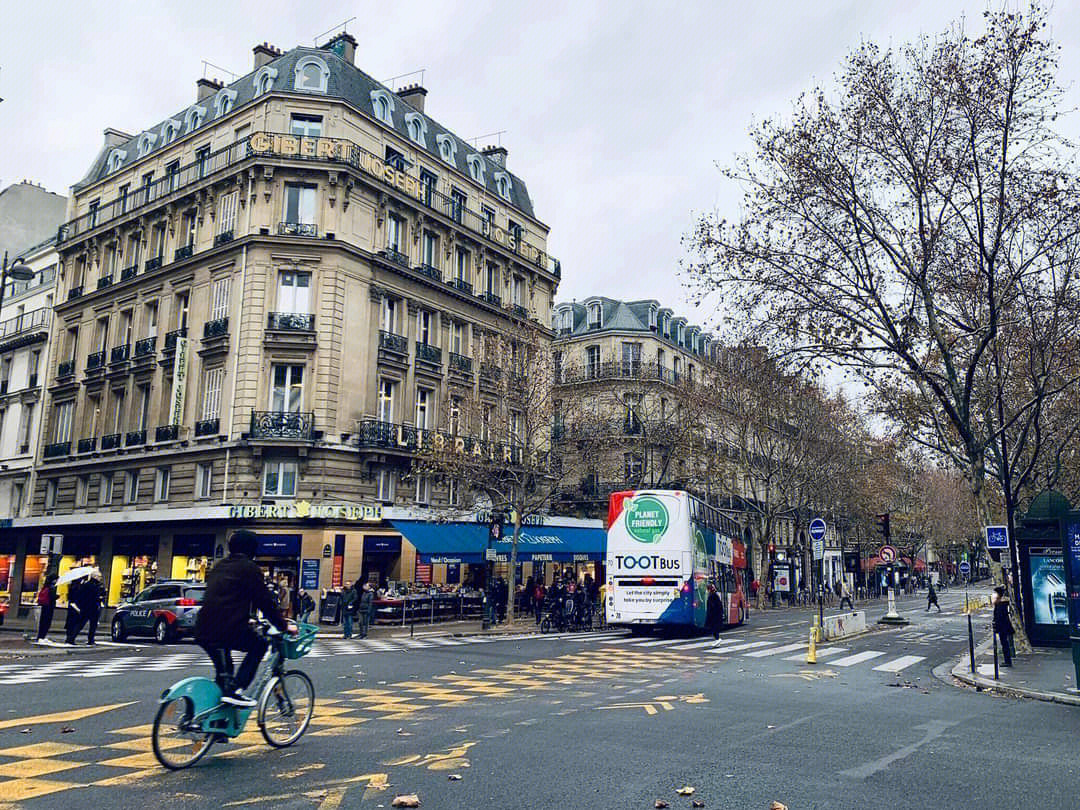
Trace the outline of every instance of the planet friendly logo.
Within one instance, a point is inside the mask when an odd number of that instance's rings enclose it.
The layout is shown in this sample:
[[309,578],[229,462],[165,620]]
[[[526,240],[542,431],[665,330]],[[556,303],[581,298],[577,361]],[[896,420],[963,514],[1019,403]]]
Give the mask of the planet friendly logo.
[[669,516],[666,508],[658,499],[651,497],[641,497],[632,501],[626,512],[625,524],[629,534],[637,541],[650,544],[659,542],[669,526]]

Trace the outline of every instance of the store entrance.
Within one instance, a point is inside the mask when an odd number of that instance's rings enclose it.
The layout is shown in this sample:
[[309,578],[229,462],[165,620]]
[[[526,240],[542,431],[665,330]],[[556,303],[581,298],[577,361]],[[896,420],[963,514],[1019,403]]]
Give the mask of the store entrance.
[[376,588],[385,587],[387,582],[401,578],[401,536],[364,535],[360,582],[372,582]]

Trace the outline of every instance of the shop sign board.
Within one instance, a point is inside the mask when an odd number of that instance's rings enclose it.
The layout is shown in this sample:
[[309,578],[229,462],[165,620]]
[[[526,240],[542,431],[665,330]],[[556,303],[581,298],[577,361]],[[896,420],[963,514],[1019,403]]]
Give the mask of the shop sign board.
[[337,624],[340,618],[341,594],[335,591],[330,591],[321,600],[319,612],[319,619],[320,623],[331,624]]
[[332,548],[330,544],[325,544],[322,551],[322,558],[332,558]]
[[319,585],[319,569],[320,561],[317,559],[303,559],[301,563],[301,575],[300,588],[308,591],[314,591],[318,589]]
[[382,520],[382,506],[351,503],[312,503],[304,500],[277,504],[234,504],[229,506],[229,518],[234,519],[314,519],[377,522]]
[[173,369],[172,401],[170,411],[170,425],[178,425],[183,424],[184,409],[186,397],[186,382],[188,367],[188,339],[184,337],[177,337],[175,349]]
[[1066,524],[1065,543],[1065,551],[1068,569],[1068,606],[1070,621],[1074,634],[1080,634],[1080,523],[1071,522]]

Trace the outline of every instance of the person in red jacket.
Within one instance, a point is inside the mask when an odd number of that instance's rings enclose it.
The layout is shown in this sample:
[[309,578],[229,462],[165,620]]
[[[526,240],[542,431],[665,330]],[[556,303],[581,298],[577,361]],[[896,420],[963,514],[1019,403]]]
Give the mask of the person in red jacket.
[[[243,691],[251,683],[268,646],[266,640],[254,631],[249,622],[255,610],[259,610],[271,624],[282,632],[295,632],[295,628],[280,613],[276,599],[265,583],[262,571],[253,560],[257,546],[257,535],[247,530],[233,532],[229,542],[230,555],[216,563],[207,575],[207,587],[196,622],[195,639],[211,658],[215,668],[217,681],[223,692],[222,702],[243,707],[253,707],[257,703]],[[232,649],[246,654],[239,668],[233,676]]]

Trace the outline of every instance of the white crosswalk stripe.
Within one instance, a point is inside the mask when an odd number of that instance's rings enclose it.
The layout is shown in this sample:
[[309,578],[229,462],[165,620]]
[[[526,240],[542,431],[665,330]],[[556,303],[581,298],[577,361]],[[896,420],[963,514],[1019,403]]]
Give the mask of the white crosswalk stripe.
[[781,654],[800,649],[806,649],[807,643],[796,643],[774,648],[745,653],[745,657],[758,658]]
[[690,643],[685,643],[673,645],[670,649],[675,650],[687,650],[705,647],[716,644],[716,642],[711,638],[702,641],[698,641]]
[[760,641],[756,642],[749,642],[727,646],[708,649],[706,652],[716,654],[722,654],[773,645],[777,643],[773,641]]
[[830,666],[848,667],[886,655],[886,652],[869,650],[844,657],[830,662]]
[[[832,656],[843,652],[847,652],[848,648],[842,647],[827,647],[816,650],[816,656],[820,658]],[[793,661],[801,661],[805,662],[806,656],[805,652],[800,654],[786,657],[782,660]]]
[[873,668],[874,671],[897,673],[908,667],[921,661],[925,660],[925,656],[906,655],[889,662],[880,665]]

